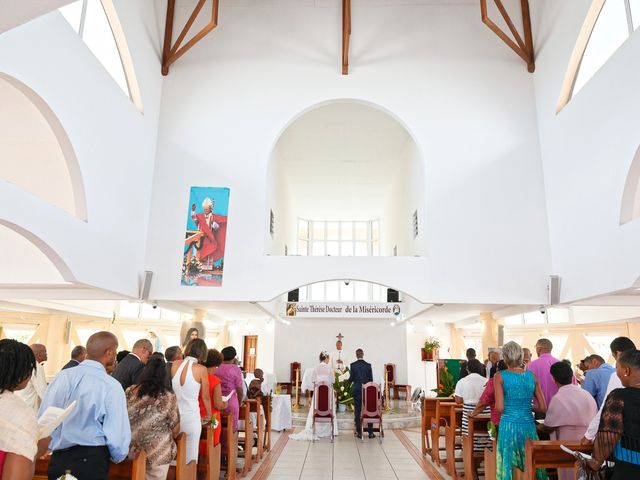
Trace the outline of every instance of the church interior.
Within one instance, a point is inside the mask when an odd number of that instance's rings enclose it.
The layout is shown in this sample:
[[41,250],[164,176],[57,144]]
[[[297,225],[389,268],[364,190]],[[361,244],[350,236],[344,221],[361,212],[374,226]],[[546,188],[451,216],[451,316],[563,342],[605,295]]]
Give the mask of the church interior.
[[[197,478],[308,479],[511,479],[495,472],[495,445],[480,456],[458,430],[462,409],[443,401],[449,371],[455,383],[469,348],[483,364],[510,341],[534,353],[540,338],[552,341],[552,356],[569,361],[577,377],[581,360],[594,354],[615,368],[611,342],[621,336],[640,342],[640,114],[640,1],[631,0],[96,0],[0,1],[0,338],[47,346],[44,368],[49,383],[69,360],[72,350],[100,330],[116,334],[119,350],[131,351],[138,340],[148,339],[157,353],[184,344],[193,327],[211,350],[234,346],[248,386],[258,369],[264,373],[262,421],[252,421],[257,446],[217,454],[217,470]],[[343,374],[362,357],[370,364],[380,419],[374,438],[357,438],[353,409],[360,396],[343,402],[340,386],[351,389],[354,379]],[[320,403],[316,368],[328,357],[335,436],[296,441]],[[549,465],[549,479],[566,461]]]

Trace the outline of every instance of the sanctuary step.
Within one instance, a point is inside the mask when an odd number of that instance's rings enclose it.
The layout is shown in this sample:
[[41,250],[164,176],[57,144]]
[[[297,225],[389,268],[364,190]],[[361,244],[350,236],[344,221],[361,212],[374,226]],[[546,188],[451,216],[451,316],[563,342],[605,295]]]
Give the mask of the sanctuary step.
[[[404,401],[391,400],[391,411],[383,411],[383,425],[385,430],[389,429],[403,429],[413,427],[420,427],[421,423],[421,413],[417,408],[414,410],[411,405]],[[346,412],[337,412],[339,430],[353,430],[354,424],[354,415],[351,410]],[[296,428],[305,426],[308,414],[308,410],[307,406],[303,406],[298,410],[292,410],[292,426]]]

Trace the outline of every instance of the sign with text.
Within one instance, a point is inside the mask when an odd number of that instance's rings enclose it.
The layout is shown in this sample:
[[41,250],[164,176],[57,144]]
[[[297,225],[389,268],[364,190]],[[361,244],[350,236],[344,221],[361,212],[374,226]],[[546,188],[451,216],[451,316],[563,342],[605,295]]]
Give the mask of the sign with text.
[[402,312],[401,305],[397,303],[338,303],[316,302],[288,302],[286,305],[286,317],[321,317],[325,318],[329,317],[333,318],[337,317],[350,318],[399,318]]

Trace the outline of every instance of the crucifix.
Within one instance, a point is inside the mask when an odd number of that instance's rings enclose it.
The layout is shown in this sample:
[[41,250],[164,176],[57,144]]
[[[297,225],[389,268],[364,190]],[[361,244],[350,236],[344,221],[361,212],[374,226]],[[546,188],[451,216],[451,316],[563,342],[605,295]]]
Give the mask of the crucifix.
[[336,341],[336,347],[337,353],[336,364],[339,369],[345,368],[344,367],[344,362],[341,357],[342,347],[342,338],[345,338],[344,337],[339,331],[339,334],[335,337],[339,340]]

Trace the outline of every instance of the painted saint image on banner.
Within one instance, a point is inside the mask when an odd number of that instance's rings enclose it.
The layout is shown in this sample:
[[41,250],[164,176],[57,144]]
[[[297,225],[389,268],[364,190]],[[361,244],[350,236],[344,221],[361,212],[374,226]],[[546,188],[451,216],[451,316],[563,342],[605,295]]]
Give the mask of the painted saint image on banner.
[[221,286],[223,274],[229,197],[230,190],[226,188],[206,187],[191,187],[190,192],[183,257],[181,284],[192,286]]

